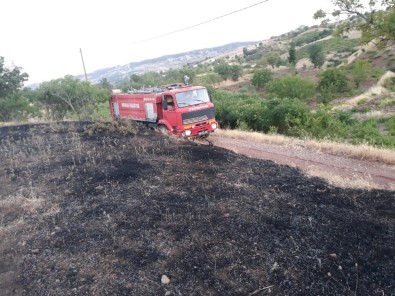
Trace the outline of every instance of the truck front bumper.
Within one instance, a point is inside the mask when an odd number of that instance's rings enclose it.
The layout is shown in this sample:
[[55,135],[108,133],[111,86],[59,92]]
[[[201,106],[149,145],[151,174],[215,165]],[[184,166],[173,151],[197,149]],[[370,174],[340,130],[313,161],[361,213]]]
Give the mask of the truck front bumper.
[[200,138],[198,137],[204,138],[208,137],[210,133],[214,132],[218,127],[218,123],[215,121],[206,121],[208,122],[197,123],[193,125],[185,126],[184,125],[184,130],[182,130],[178,132],[181,137],[190,138]]

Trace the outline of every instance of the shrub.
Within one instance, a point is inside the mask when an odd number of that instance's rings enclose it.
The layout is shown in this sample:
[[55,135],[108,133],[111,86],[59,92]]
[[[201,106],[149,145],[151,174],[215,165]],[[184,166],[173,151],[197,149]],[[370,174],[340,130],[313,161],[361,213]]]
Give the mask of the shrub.
[[268,82],[272,80],[273,73],[272,72],[270,69],[264,68],[266,69],[261,69],[255,70],[253,75],[252,84],[253,85],[256,87],[263,88]]
[[35,106],[30,104],[27,98],[23,96],[21,92],[17,92],[5,98],[0,98],[0,121],[8,121],[17,120],[15,121],[26,120],[30,116],[38,115],[38,110]]
[[276,99],[270,100],[267,104],[267,109],[266,116],[269,122],[269,126],[267,130],[265,128],[265,132],[268,132],[272,127],[276,128],[278,133],[283,134],[289,135],[291,130],[300,129],[301,126],[303,126],[308,118],[310,112],[308,106],[303,102],[299,100],[291,99]]
[[308,79],[305,79],[299,76],[287,76],[280,79],[275,79],[271,81],[267,84],[267,89],[271,96],[271,97],[286,98],[290,98],[292,99],[297,98],[301,100],[306,101],[314,95],[315,93],[316,86],[314,82]]
[[347,137],[349,130],[349,124],[353,123],[349,113],[340,112],[333,114],[325,107],[320,107],[316,112],[312,112],[308,118],[308,119],[303,127],[304,131],[311,137],[319,139],[331,139],[335,140],[340,139]]
[[365,81],[369,78],[371,70],[368,62],[363,60],[357,60],[353,65],[351,71],[354,81],[357,87],[359,87],[360,83],[364,82]]
[[229,69],[230,71],[230,75],[233,81],[238,81],[239,79],[242,75],[242,67],[238,65],[231,65]]
[[230,66],[227,64],[223,62],[222,62],[218,64],[214,67],[214,72],[218,73],[222,78],[223,80],[227,80],[231,75]]
[[349,85],[346,73],[343,69],[337,68],[329,68],[321,73],[320,75],[319,88],[323,103],[326,103],[332,100],[336,95],[348,92],[352,89]]
[[[385,119],[384,118],[384,123],[387,129],[389,137],[390,136],[395,137],[395,116],[392,116]],[[394,140],[395,142],[395,139]]]
[[208,88],[210,95],[216,106],[216,118],[219,123],[221,127],[225,127],[229,128],[234,129],[239,127],[239,123],[242,118],[243,110],[248,106],[253,105],[262,100],[257,97],[253,96],[249,96],[245,94],[216,90],[210,87]]
[[320,68],[325,62],[325,56],[324,54],[322,45],[318,44],[314,44],[310,46],[308,50],[309,52],[309,58],[314,65],[315,68]]
[[385,80],[384,85],[385,88],[394,92],[395,90],[395,77],[390,77]]
[[379,146],[384,147],[382,146],[389,147],[395,147],[395,141],[393,137],[383,136],[380,132],[377,127],[377,122],[372,119],[355,124],[352,128],[350,133],[350,137],[353,143],[367,143],[371,145]]
[[[395,148],[395,116],[377,120],[372,119],[360,122],[352,117],[352,113],[348,111],[343,111],[333,112],[325,106],[319,107],[317,111],[311,112],[307,104],[301,100],[284,98],[286,99],[275,98],[267,100],[263,100],[256,96],[254,96],[210,89],[210,93],[216,105],[216,118],[222,127],[235,128],[241,128],[244,130],[253,130],[268,133],[275,131],[283,135],[302,137],[306,136],[319,139],[339,140],[348,141],[355,143],[367,143],[377,146]],[[387,135],[381,133],[378,128],[378,122],[385,126]]]

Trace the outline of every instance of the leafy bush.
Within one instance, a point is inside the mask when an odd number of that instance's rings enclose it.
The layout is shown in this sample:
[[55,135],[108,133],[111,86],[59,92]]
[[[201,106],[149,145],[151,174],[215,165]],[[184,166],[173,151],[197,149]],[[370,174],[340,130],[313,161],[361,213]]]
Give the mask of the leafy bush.
[[96,85],[93,85],[88,82],[79,80],[74,78],[70,75],[67,75],[63,78],[44,82],[36,89],[37,101],[41,106],[41,107],[47,111],[47,115],[52,119],[63,119],[64,116],[69,115],[73,115],[78,117],[78,119],[89,119],[96,109],[98,104],[107,100],[108,96],[107,91],[102,89]]
[[282,61],[281,60],[280,52],[276,51],[271,51],[265,55],[265,57],[269,65],[271,65],[273,69],[280,66]]
[[360,84],[361,83],[365,81],[369,78],[371,70],[370,66],[368,62],[364,60],[357,60],[353,65],[351,69],[351,72],[355,83],[358,88]]
[[[253,130],[268,133],[275,131],[280,134],[299,137],[310,137],[318,139],[324,139],[342,141],[347,141],[353,143],[368,143],[375,146],[395,148],[395,116],[389,117],[385,119],[360,121],[353,119],[352,113],[343,111],[333,112],[328,108],[324,106],[319,107],[316,111],[311,111],[306,103],[297,99],[285,99],[277,98],[266,100],[254,96],[210,89],[210,93],[216,106],[216,117],[222,127],[231,128],[241,128],[244,130]],[[379,123],[386,127],[386,134],[381,133],[378,127]]]
[[345,93],[351,90],[346,73],[343,69],[339,68],[329,68],[320,74],[319,88],[321,96],[321,100],[324,104],[328,102],[335,98],[336,95]]
[[248,96],[248,95],[216,90],[210,88],[209,92],[216,106],[216,118],[221,126],[233,129],[240,127],[241,122],[244,128],[259,131],[268,132],[274,127],[280,133],[287,134],[288,130],[304,122],[308,115],[309,109],[305,102],[295,99],[283,99],[277,98],[269,100],[263,100],[256,96]]
[[263,55],[263,53],[257,48],[256,48],[249,50],[245,47],[243,49],[243,56],[246,62],[247,61],[257,60],[260,59]]
[[17,92],[12,94],[5,98],[0,98],[0,121],[15,121],[26,120],[30,116],[38,115],[38,110],[36,106],[30,104],[29,100],[24,96],[23,96],[21,92]]
[[263,88],[268,82],[272,80],[273,74],[271,70],[266,68],[264,69],[259,69],[255,70],[253,75],[252,84],[253,85],[256,87]]
[[290,135],[290,131],[298,129],[305,124],[305,122],[308,118],[310,112],[308,107],[305,103],[300,100],[296,99],[273,99],[268,101],[266,105],[267,107],[266,111],[264,115],[265,117],[266,125],[262,131],[268,132],[273,127],[275,127],[278,133],[283,134]]
[[384,83],[384,87],[387,89],[392,91],[395,92],[395,77],[389,77],[391,78],[387,78]]
[[395,146],[395,138],[390,136],[386,136],[380,133],[379,129],[378,131],[377,121],[373,119],[370,119],[365,121],[359,122],[352,126],[349,136],[351,138],[352,142],[357,144],[360,143],[367,143],[371,145],[383,147],[387,147],[394,148]]
[[238,65],[231,65],[230,68],[230,74],[233,81],[238,81],[239,79],[242,75],[242,67]]
[[[338,113],[331,113],[330,110],[325,107],[320,107],[317,111],[311,112],[302,129],[308,136],[318,139],[330,139],[334,140],[343,139],[347,137],[349,132],[349,126],[353,122],[349,113],[340,112]],[[298,135],[297,133],[294,135]]]
[[287,76],[280,79],[275,79],[271,81],[267,84],[267,91],[270,93],[271,97],[286,98],[297,98],[301,100],[306,101],[312,97],[315,93],[316,86],[314,82],[308,79],[305,79],[299,76]]
[[376,80],[380,79],[381,76],[384,75],[385,71],[383,68],[373,68],[371,71],[371,78],[374,79],[378,79]]
[[218,73],[223,79],[224,80],[228,80],[226,79],[230,78],[235,81],[236,81],[241,77],[242,71],[242,67],[238,65],[230,65],[226,63],[222,62],[220,63],[214,67],[214,72]]
[[239,127],[239,122],[242,118],[241,114],[243,109],[247,106],[255,104],[261,100],[257,97],[252,97],[245,94],[217,90],[211,87],[208,88],[211,97],[215,104],[216,108],[216,118],[219,123],[221,127],[234,129]]
[[230,69],[228,64],[221,62],[223,63],[220,63],[215,66],[214,67],[214,72],[219,74],[222,78],[223,80],[227,80],[230,76]]
[[[392,116],[384,119],[384,123],[387,129],[389,137],[390,136],[395,137],[395,120],[395,115]],[[395,140],[395,138],[394,137],[394,142]]]
[[318,44],[314,44],[309,47],[309,58],[312,63],[313,63],[315,68],[320,68],[325,62],[325,55],[323,51],[322,45]]

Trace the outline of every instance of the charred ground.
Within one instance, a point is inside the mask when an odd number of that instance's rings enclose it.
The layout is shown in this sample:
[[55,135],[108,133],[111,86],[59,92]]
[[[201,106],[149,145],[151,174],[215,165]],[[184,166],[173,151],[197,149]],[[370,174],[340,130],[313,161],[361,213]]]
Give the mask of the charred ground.
[[[308,178],[297,169],[239,155],[224,149],[168,138],[139,126],[83,122],[69,123],[24,125],[0,128],[0,158],[2,166],[0,173],[0,290],[6,295],[395,295],[395,199],[393,191],[377,191],[347,190],[334,187],[317,178]],[[166,285],[160,281],[164,274],[171,280]]]

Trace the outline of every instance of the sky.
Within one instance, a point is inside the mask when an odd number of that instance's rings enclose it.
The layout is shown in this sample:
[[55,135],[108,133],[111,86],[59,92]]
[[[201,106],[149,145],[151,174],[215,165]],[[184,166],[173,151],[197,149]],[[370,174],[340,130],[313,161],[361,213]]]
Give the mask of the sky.
[[[193,1],[169,0],[165,1],[143,0],[134,1],[116,0],[0,0],[0,56],[4,57],[8,66],[16,65],[30,75],[26,85],[63,77],[68,74],[75,75],[84,73],[80,49],[81,49],[87,73],[100,69],[192,50],[219,46],[234,42],[249,41],[262,41],[286,33],[303,25],[315,25],[321,22],[313,19],[314,12],[321,8],[328,11],[334,10],[330,0],[252,0],[234,1],[197,0]],[[167,33],[180,31],[171,35]]]

